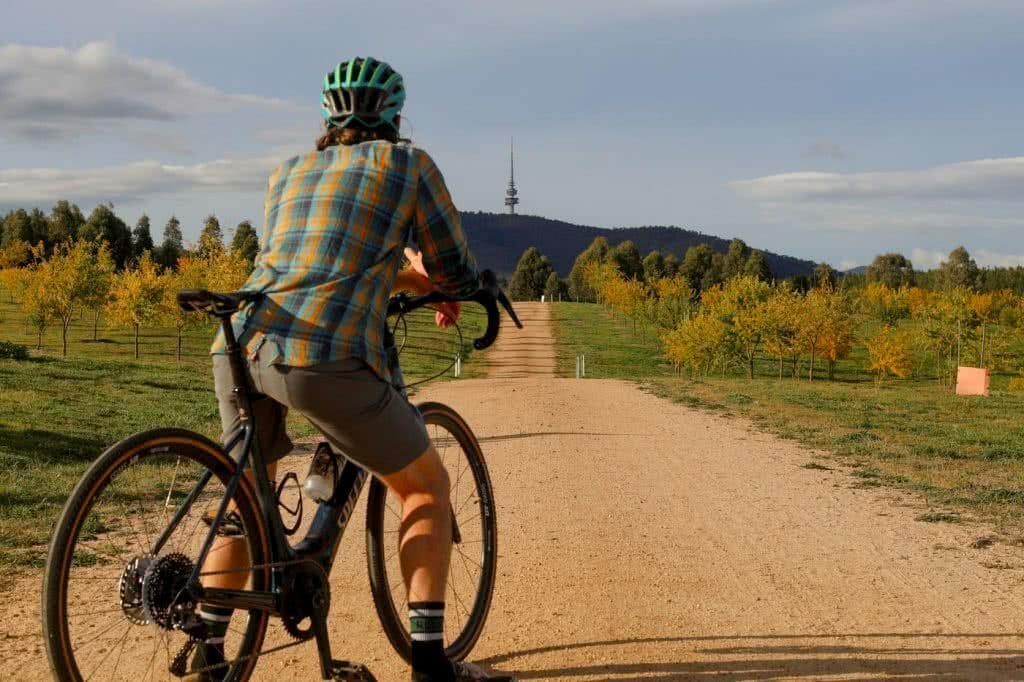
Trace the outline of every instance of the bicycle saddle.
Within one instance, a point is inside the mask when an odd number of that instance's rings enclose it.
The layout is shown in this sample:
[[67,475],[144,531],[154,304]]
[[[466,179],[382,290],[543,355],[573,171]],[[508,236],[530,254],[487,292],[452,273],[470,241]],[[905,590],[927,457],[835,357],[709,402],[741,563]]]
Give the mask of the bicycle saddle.
[[179,291],[176,298],[180,307],[187,311],[203,311],[218,315],[225,315],[234,313],[245,303],[259,299],[263,294],[259,292],[244,291],[228,293],[216,293],[205,290],[194,289]]

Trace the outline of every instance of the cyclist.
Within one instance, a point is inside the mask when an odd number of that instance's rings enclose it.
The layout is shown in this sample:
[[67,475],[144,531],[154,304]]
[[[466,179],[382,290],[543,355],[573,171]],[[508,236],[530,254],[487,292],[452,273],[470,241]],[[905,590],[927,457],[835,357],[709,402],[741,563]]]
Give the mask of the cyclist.
[[[417,412],[391,382],[386,350],[386,305],[399,274],[405,247],[415,241],[422,256],[409,252],[417,273],[405,272],[398,284],[423,291],[435,288],[454,296],[470,295],[478,287],[478,273],[442,175],[427,152],[399,139],[400,113],[406,96],[401,75],[384,62],[357,57],[340,63],[324,77],[321,100],[324,128],[314,151],[288,159],[269,178],[262,248],[244,290],[261,292],[265,296],[233,317],[233,328],[246,354],[253,387],[264,396],[255,406],[261,448],[268,461],[276,461],[292,449],[284,428],[287,408],[298,410],[347,456],[378,476],[403,502],[399,558],[409,596],[413,681],[498,680],[472,664],[448,661],[443,650],[444,599],[451,544],[449,478]],[[216,389],[225,435],[240,425],[223,337],[219,334],[212,349]],[[223,638],[232,612],[204,605],[199,610],[207,626],[207,641],[197,649],[193,670],[223,662]],[[218,571],[245,564],[245,544],[231,537],[230,525],[213,549],[203,571]],[[244,572],[210,576],[205,584],[238,588]],[[447,306],[437,320],[443,327],[458,317],[458,306]]]

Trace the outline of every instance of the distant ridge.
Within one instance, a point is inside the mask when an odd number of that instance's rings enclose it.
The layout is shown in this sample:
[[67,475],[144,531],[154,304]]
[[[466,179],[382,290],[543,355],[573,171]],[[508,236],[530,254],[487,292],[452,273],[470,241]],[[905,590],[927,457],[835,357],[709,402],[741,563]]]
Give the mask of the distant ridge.
[[[537,216],[500,214],[485,212],[461,212],[462,222],[472,250],[481,266],[506,274],[513,272],[520,256],[527,247],[534,246],[550,259],[556,270],[563,277],[568,274],[576,258],[596,237],[604,236],[612,246],[626,240],[632,240],[637,246],[642,256],[655,249],[668,253],[673,253],[682,261],[688,248],[705,242],[716,250],[724,253],[728,249],[729,240],[678,227],[652,226],[607,229],[573,224]],[[763,249],[774,276],[780,279],[796,275],[811,275],[815,266],[814,262],[778,254]],[[750,244],[751,248],[761,248],[757,244]]]

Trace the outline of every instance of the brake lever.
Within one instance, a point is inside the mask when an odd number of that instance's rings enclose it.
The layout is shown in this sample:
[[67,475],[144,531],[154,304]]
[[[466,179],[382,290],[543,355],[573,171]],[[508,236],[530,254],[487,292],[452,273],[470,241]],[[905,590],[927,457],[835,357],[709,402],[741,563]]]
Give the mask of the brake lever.
[[499,289],[498,292],[497,298],[512,320],[518,329],[522,329],[523,325],[519,319],[505,293]]

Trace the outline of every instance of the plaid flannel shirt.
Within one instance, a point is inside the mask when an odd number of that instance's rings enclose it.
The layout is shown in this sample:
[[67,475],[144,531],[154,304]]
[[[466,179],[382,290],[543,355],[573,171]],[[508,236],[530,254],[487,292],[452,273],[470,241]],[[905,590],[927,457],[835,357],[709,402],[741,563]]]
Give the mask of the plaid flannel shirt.
[[[384,343],[386,305],[403,258],[404,247],[411,241],[416,241],[433,284],[450,295],[469,295],[476,290],[478,278],[475,263],[468,250],[458,215],[439,170],[426,152],[407,144],[374,141],[307,153],[287,160],[270,176],[262,246],[251,275],[242,290],[263,292],[265,296],[233,317],[234,332],[247,354],[271,352],[270,363],[303,367],[346,358],[361,358],[383,378],[390,378]],[[222,333],[217,334],[211,353],[224,353],[226,349]]]

